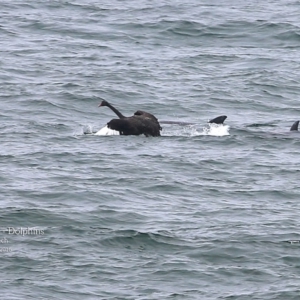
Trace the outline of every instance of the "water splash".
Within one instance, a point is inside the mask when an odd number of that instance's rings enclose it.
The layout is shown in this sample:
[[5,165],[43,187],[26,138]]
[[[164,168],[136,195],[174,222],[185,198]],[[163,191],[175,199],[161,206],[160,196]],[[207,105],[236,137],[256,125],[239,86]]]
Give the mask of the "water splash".
[[178,128],[178,126],[177,125],[175,130],[171,127],[165,128],[162,132],[162,136],[193,136],[191,137],[197,136],[201,136],[205,135],[212,136],[226,136],[230,135],[229,131],[230,127],[229,125],[217,124],[208,124],[208,127],[203,127],[202,131],[195,125],[191,125],[185,126]]
[[119,132],[108,128],[107,125],[95,133],[95,135],[102,135],[100,136],[107,135],[119,135]]
[[[171,128],[162,131],[162,136],[198,136],[202,135],[217,136],[226,136],[230,135],[229,131],[230,127],[229,125],[217,124],[208,124],[208,127],[203,128],[203,131],[201,132],[193,125],[184,126],[179,130],[173,131],[175,130],[170,130]],[[108,128],[109,127],[105,126],[94,134],[95,135],[105,136],[106,135],[120,135],[119,132]]]
[[203,128],[203,132],[198,135],[222,136],[226,136],[230,135],[229,131],[230,127],[229,125],[217,124],[212,123],[211,125],[210,123],[208,128]]

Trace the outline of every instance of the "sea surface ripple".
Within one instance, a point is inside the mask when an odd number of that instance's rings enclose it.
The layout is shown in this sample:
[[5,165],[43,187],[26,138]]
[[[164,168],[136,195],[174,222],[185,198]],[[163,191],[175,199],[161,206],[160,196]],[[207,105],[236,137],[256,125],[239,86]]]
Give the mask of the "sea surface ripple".
[[[300,132],[289,132],[292,123],[300,119],[299,97],[300,49],[300,2],[295,0],[240,1],[186,1],[52,0],[20,1],[2,0],[0,14],[0,67],[1,130],[0,167],[1,190],[0,213],[1,299],[104,299],[108,300],[193,299],[299,299],[300,196],[299,173]],[[161,137],[94,135],[115,115],[106,107],[97,107],[102,98],[111,102],[125,115],[131,115],[139,109],[153,113],[159,120],[191,122],[196,124],[187,126],[164,124]],[[207,121],[220,115],[228,115],[225,125],[214,128],[208,126]]]

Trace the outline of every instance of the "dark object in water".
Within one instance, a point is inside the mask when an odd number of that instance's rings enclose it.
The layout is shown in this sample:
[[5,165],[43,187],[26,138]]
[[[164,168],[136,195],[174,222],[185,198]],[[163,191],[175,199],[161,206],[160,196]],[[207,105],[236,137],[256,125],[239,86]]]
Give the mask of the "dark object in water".
[[220,124],[224,124],[222,123],[226,120],[227,116],[223,115],[224,116],[220,116],[213,119],[208,122],[209,123]]
[[120,135],[139,135],[144,134],[146,137],[151,136],[160,136],[160,131],[162,129],[156,117],[149,113],[139,110],[135,112],[133,116],[129,117],[126,117],[114,107],[104,99],[99,105],[99,107],[103,106],[107,106],[114,112],[115,112],[119,119],[113,119],[107,123],[108,128],[119,131]]
[[298,131],[299,121],[296,121],[292,126],[290,129],[290,131]]

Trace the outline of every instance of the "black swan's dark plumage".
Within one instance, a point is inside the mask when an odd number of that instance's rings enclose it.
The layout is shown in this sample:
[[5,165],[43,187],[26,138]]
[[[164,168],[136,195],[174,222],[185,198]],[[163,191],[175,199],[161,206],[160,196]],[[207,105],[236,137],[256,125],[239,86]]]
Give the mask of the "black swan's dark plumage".
[[160,136],[160,131],[162,129],[156,117],[149,113],[142,111],[138,110],[134,115],[130,117],[126,117],[121,113],[114,107],[109,103],[103,99],[99,106],[106,106],[110,108],[114,112],[115,112],[119,119],[113,119],[107,123],[108,128],[119,131],[120,135],[139,135],[143,134],[148,137],[149,136]]

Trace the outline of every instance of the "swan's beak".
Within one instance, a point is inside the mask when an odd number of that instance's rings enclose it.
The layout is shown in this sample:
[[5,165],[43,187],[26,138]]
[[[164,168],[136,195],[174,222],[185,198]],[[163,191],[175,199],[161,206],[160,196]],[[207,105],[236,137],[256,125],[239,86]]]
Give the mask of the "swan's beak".
[[103,106],[101,102],[98,106],[99,107]]

